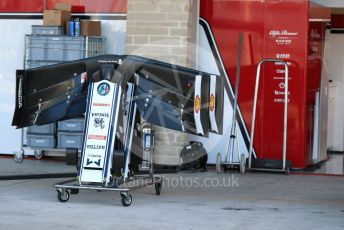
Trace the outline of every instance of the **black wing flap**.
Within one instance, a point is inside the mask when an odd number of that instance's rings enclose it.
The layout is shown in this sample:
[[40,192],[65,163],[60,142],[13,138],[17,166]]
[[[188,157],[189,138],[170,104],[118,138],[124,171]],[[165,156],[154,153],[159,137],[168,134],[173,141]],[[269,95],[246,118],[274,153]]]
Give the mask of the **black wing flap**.
[[[57,121],[82,115],[85,111],[88,85],[89,81],[95,81],[105,79],[120,83],[124,89],[128,82],[134,83],[137,87],[134,99],[137,103],[140,114],[148,121],[156,125],[189,133],[198,134],[196,127],[195,111],[200,114],[200,120],[205,136],[211,131],[209,117],[209,98],[210,74],[187,68],[137,56],[127,56],[106,55],[27,70],[18,70],[16,75],[16,107],[13,119],[13,125],[20,127],[50,123]],[[221,76],[216,76],[219,80],[216,84],[216,121],[219,127],[218,133],[222,133],[223,107],[223,80]],[[196,96],[200,97],[201,104],[198,112],[195,100]],[[196,76],[201,76],[201,84],[195,85]],[[197,90],[199,95],[194,94]]]

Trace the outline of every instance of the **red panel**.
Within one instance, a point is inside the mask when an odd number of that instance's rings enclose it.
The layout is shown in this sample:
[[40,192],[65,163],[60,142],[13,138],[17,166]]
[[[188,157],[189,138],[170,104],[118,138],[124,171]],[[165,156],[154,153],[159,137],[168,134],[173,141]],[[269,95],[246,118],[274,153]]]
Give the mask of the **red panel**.
[[[264,57],[270,57],[286,60],[289,64],[289,89],[287,151],[287,158],[292,161],[294,167],[298,167],[302,168],[305,166],[304,157],[306,150],[304,126],[306,121],[305,112],[306,85],[307,79],[307,64],[306,57],[307,53],[308,9],[308,1],[292,0],[287,1],[266,1],[265,7],[264,40]],[[264,77],[262,90],[264,105],[260,112],[262,123],[260,127],[261,149],[260,156],[264,158],[277,159],[282,159],[283,124],[284,92],[284,75],[282,66],[277,66],[273,64],[265,69],[263,76]]]
[[46,0],[46,8],[49,9],[53,9],[56,3],[60,2],[64,2],[71,3],[71,5],[81,6],[85,6],[85,12],[88,13],[126,13],[127,11],[127,0],[103,0],[99,1],[89,0]]
[[[322,52],[313,55],[308,59],[309,51],[308,47],[309,29],[309,14],[310,10],[308,0],[271,0],[267,1],[255,0],[228,0],[201,0],[201,17],[207,20],[211,27],[232,85],[234,85],[235,79],[237,47],[239,32],[244,32],[242,67],[239,94],[239,104],[249,131],[251,124],[252,106],[254,87],[254,81],[257,65],[262,58],[275,58],[282,59],[288,62],[289,72],[289,99],[287,147],[287,158],[292,161],[293,167],[303,168],[310,164],[311,140],[313,129],[312,115],[308,112],[310,107],[314,106],[314,91],[319,88]],[[283,79],[283,67],[273,63],[263,67],[261,78],[260,96],[258,102],[255,142],[255,148],[260,158],[282,159],[283,115],[283,100],[284,96]],[[322,12],[319,7],[317,15]],[[321,42],[317,45],[322,46]]]
[[42,13],[44,6],[43,2],[46,1],[46,9],[53,9],[57,2],[66,2],[70,3],[75,6],[78,6],[72,8],[73,12],[99,13],[127,13],[127,0],[103,0],[99,1],[89,0],[19,0],[0,0],[0,12],[4,13]]
[[0,3],[0,12],[2,13],[6,12],[27,13],[41,13],[43,10],[43,0],[28,0],[22,1],[24,0],[19,1],[9,0],[1,0]]
[[252,104],[253,96],[254,80],[257,64],[262,57],[264,22],[264,6],[261,1],[253,1],[249,2],[237,1],[215,1],[201,0],[200,16],[208,21],[214,34],[215,39],[224,62],[225,67],[233,87],[235,84],[235,78],[237,59],[238,42],[239,32],[243,32],[243,44],[241,74],[239,93],[239,106],[244,115],[244,119],[246,124],[250,125],[251,121]]
[[331,28],[344,28],[344,15],[342,14],[334,14],[333,16],[332,14],[331,21]]

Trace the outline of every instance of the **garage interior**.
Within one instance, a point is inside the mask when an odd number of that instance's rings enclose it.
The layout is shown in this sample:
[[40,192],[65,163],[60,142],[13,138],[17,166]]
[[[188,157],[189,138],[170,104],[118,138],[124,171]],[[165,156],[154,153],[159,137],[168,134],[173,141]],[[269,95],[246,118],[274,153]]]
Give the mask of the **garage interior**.
[[[0,79],[4,88],[0,93],[0,127],[2,131],[0,149],[0,202],[5,208],[0,210],[0,229],[46,228],[105,229],[150,229],[155,226],[170,229],[204,229],[225,228],[262,229],[289,228],[292,222],[295,229],[344,229],[344,107],[342,103],[344,82],[344,2],[338,0],[104,0],[101,4],[86,0],[34,0],[20,2],[5,0],[0,3],[0,27],[4,30],[0,45],[1,52]],[[161,195],[153,181],[149,186],[132,191],[129,205],[123,204],[123,196],[98,184],[86,183],[89,191],[69,189],[67,201],[62,199],[57,185],[64,180],[80,181],[83,155],[86,147],[85,134],[88,127],[88,115],[59,120],[48,124],[16,128],[14,115],[18,108],[18,89],[17,70],[33,72],[50,67],[52,72],[60,64],[92,57],[96,59],[101,55],[122,55],[137,56],[169,64],[179,71],[176,65],[223,78],[224,95],[222,99],[223,121],[215,133],[213,123],[208,122],[210,132],[203,135],[174,130],[159,124],[148,125],[140,111],[135,115],[131,151],[131,164],[137,164],[137,170],[119,168],[121,175],[151,174],[150,166],[162,180]],[[185,164],[183,156],[194,143],[200,143],[206,156]],[[271,63],[262,64],[255,120],[253,116],[254,93],[259,62],[272,59]],[[146,147],[145,134],[154,136]],[[58,13],[60,18],[50,17],[48,11]],[[195,84],[190,81],[187,86],[192,88]],[[289,80],[286,88],[284,75]],[[206,108],[211,108],[210,98]],[[249,161],[251,149],[253,162]],[[283,69],[285,62],[288,72]],[[145,133],[144,128],[153,132]],[[252,126],[256,130],[252,136]]]

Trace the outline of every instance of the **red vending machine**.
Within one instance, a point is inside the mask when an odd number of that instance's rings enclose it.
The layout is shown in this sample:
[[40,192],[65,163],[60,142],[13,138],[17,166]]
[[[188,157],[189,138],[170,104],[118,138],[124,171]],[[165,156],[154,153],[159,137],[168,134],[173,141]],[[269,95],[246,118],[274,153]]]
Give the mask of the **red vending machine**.
[[[287,152],[287,159],[291,161],[293,168],[304,168],[315,163],[312,153],[318,144],[319,135],[315,135],[315,130],[319,125],[315,119],[315,111],[321,84],[322,63],[326,24],[330,19],[330,10],[306,0],[201,0],[200,7],[201,20],[206,21],[210,28],[210,32],[215,41],[213,45],[218,51],[220,60],[223,64],[232,86],[235,86],[235,78],[238,46],[237,41],[240,31],[244,34],[241,65],[241,75],[239,91],[239,108],[247,130],[251,129],[252,108],[256,71],[258,63],[262,60],[268,58],[280,59],[288,63],[289,73],[288,111]],[[282,160],[283,133],[284,89],[284,67],[279,63],[269,63],[262,67],[255,126],[254,148],[258,158]]]

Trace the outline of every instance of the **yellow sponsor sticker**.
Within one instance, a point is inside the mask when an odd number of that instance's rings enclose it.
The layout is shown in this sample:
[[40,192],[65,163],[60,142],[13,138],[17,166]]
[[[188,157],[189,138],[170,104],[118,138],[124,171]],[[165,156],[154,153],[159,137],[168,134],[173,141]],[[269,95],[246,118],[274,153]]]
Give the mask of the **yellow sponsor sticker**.
[[212,112],[213,112],[215,108],[215,98],[214,94],[211,94],[210,99],[209,105],[211,113]]
[[197,114],[200,110],[201,104],[200,97],[198,94],[195,99],[195,103],[194,108],[195,106],[195,111]]

